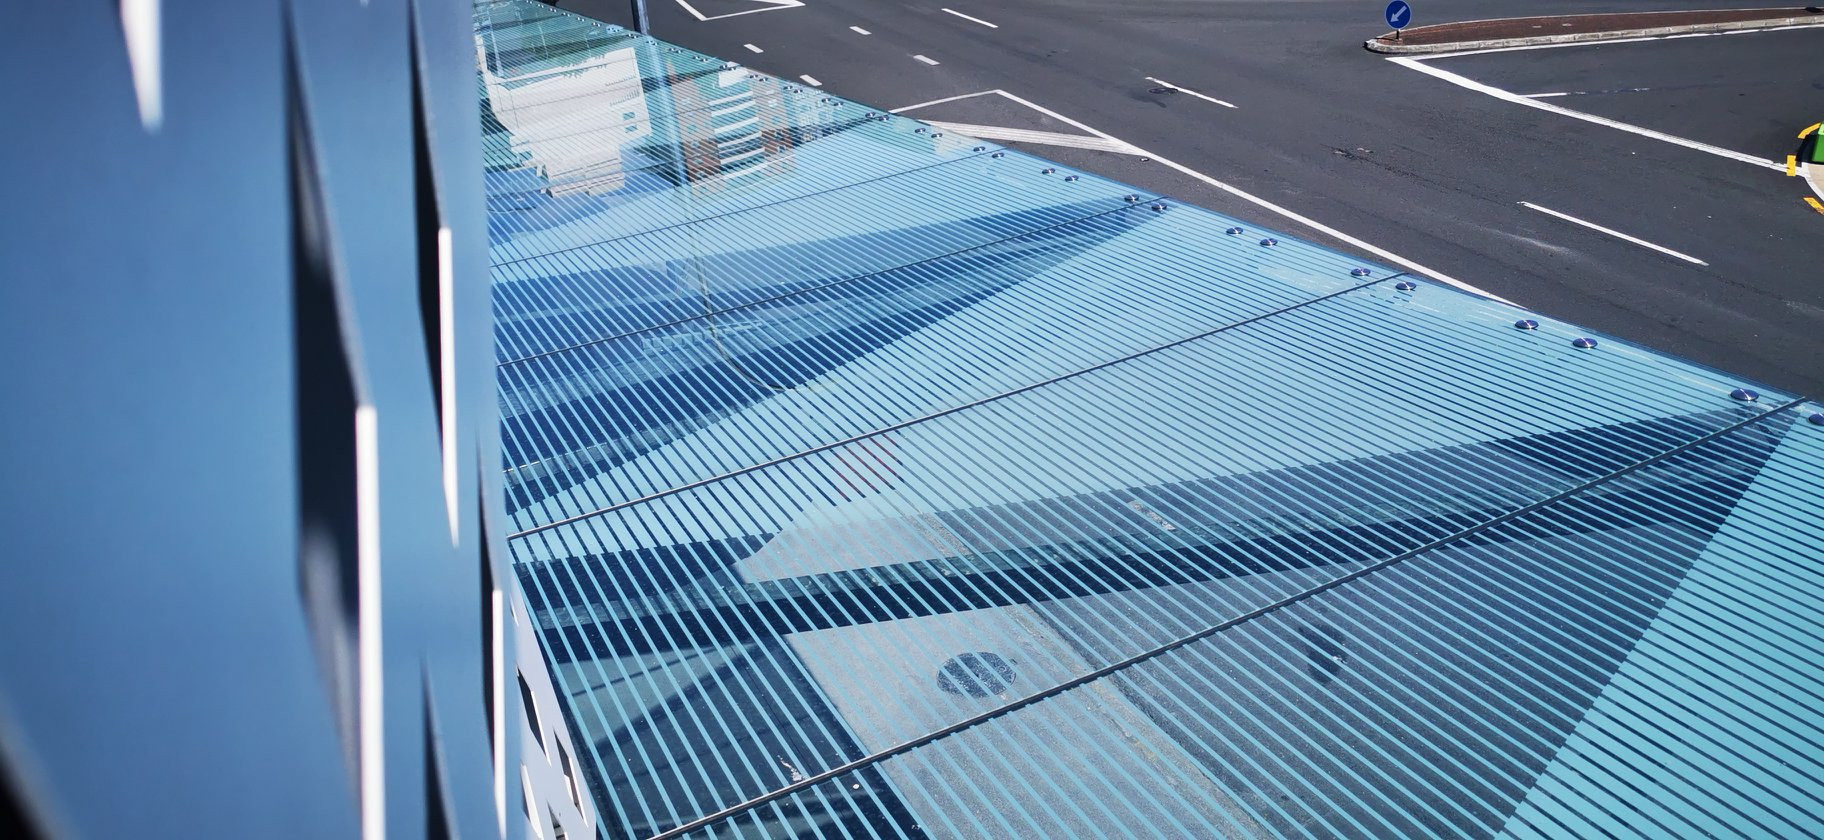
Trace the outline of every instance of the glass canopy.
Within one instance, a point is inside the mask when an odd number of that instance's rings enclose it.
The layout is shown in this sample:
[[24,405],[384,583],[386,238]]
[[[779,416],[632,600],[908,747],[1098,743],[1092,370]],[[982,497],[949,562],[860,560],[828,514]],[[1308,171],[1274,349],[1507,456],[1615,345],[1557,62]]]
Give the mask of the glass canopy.
[[1813,403],[1271,231],[526,0],[485,0],[476,10],[511,551],[608,834],[627,837],[1648,836],[1824,834],[1824,569],[1824,418]]

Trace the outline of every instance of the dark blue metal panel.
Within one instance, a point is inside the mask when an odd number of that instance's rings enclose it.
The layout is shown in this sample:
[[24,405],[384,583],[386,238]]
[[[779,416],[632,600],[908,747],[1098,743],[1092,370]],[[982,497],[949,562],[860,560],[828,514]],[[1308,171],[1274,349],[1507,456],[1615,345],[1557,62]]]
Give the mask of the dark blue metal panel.
[[[390,0],[338,3],[129,1],[9,6],[0,39],[0,70],[21,83],[0,152],[6,224],[0,226],[0,350],[20,362],[0,415],[6,470],[0,551],[10,564],[0,600],[0,743],[9,790],[30,821],[56,837],[351,836],[418,836],[499,834],[486,686],[483,514],[503,536],[484,244],[472,29],[466,7]],[[506,805],[520,811],[520,784],[512,779]],[[518,767],[517,744],[503,743],[510,767]],[[493,580],[507,579],[495,545]]]

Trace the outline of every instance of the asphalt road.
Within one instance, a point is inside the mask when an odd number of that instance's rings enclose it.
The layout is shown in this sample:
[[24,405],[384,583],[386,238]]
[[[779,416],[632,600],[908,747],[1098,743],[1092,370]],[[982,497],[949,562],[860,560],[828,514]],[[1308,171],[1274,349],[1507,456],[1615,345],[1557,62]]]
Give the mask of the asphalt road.
[[[919,118],[1088,137],[1084,125],[1436,271],[1536,310],[1788,390],[1824,397],[1824,218],[1801,203],[1807,187],[1779,171],[1496,98],[1364,51],[1361,41],[1382,31],[1380,2],[1321,0],[1130,0],[1117,4],[1079,0],[807,0],[804,6],[715,18],[769,7],[765,0],[686,0],[709,21],[700,21],[676,0],[649,0],[653,35],[788,78],[813,77],[832,93],[888,109],[997,89],[1028,102],[990,93],[908,111]],[[1535,50],[1429,60],[1425,64],[1516,94],[1567,93],[1539,100],[1769,160],[1783,158],[1782,139],[1824,115],[1824,28]],[[1357,249],[1152,159],[1072,146],[1013,141],[1023,150],[1351,251]],[[1528,3],[1526,14],[1755,6],[1763,3],[1561,2]],[[1512,4],[1474,0],[1416,7],[1417,24],[1513,15]],[[567,0],[560,5],[621,24],[628,17],[622,0]],[[1521,201],[1631,236],[1632,242],[1527,206]],[[1159,80],[1203,96],[1170,92]]]
[[1824,29],[1806,29],[1726,36],[1667,39],[1543,51],[1499,52],[1434,61],[1437,66],[1522,94],[1565,93],[1565,97],[1549,97],[1555,104],[1775,160],[1793,151],[1797,144],[1793,115],[1817,114],[1799,123],[1806,126],[1824,116],[1824,65],[1817,60],[1824,51]]

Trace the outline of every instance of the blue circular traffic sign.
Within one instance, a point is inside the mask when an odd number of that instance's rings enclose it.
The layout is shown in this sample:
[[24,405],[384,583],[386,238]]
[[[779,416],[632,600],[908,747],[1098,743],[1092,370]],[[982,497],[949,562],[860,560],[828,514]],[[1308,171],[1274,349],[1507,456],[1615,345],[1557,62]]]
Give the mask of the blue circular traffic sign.
[[1411,23],[1412,11],[1409,3],[1404,0],[1392,0],[1385,9],[1385,17],[1387,24],[1395,30],[1403,29]]

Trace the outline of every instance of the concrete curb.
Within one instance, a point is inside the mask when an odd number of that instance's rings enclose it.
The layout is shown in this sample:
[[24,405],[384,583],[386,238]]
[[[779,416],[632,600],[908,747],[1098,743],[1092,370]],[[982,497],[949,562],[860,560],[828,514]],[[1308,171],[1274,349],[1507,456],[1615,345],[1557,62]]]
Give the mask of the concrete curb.
[[1693,24],[1596,32],[1465,41],[1422,45],[1413,45],[1382,41],[1378,38],[1364,42],[1365,49],[1379,53],[1401,55],[1426,54],[1551,44],[1577,43],[1653,37],[1692,33],[1744,31],[1789,27],[1822,27],[1824,23],[1817,14],[1798,17],[1717,23]]

